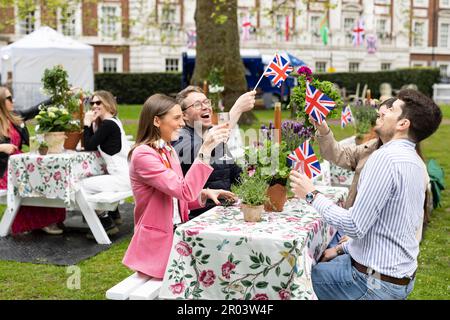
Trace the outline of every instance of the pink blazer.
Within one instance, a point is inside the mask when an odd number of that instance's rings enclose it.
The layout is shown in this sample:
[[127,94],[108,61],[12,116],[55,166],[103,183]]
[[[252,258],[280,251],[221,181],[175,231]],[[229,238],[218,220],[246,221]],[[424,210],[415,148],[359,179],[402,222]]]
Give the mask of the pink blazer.
[[135,201],[134,220],[135,224],[134,233],[123,260],[124,264],[130,268],[156,278],[163,278],[171,249],[173,238],[173,206],[172,197],[179,199],[180,214],[183,222],[188,220],[189,209],[195,209],[203,206],[199,201],[200,193],[214,168],[196,159],[184,178],[178,157],[168,157],[172,168],[167,168],[163,162],[162,158],[156,150],[146,145],[140,145],[133,152],[129,169],[132,189]]

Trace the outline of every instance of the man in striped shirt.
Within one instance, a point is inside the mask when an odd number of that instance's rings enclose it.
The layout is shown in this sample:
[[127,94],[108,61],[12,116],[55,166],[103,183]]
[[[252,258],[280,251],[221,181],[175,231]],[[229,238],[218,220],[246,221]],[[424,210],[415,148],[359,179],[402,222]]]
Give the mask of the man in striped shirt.
[[413,289],[419,251],[419,244],[415,235],[422,222],[423,206],[426,187],[424,183],[424,173],[422,161],[415,151],[415,144],[428,137],[436,131],[442,119],[441,109],[430,99],[415,90],[403,90],[391,107],[383,107],[379,110],[375,130],[383,142],[383,146],[371,155],[362,171],[358,186],[358,192],[353,207],[347,210],[338,206],[317,191],[311,181],[304,175],[294,171],[291,174],[291,187],[295,194],[309,203],[320,213],[325,221],[350,237],[349,241],[325,251],[323,258],[312,270],[312,281],[315,292],[319,299],[405,299]]

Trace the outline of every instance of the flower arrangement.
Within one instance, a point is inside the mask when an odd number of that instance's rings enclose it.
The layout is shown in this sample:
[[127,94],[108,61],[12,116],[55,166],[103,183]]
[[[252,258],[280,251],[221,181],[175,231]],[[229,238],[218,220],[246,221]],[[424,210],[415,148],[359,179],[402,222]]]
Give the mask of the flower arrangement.
[[208,98],[211,99],[212,103],[213,112],[215,113],[224,111],[224,107],[222,103],[221,95],[224,90],[224,81],[223,68],[214,67],[208,74]]
[[68,131],[71,132],[81,130],[81,119],[74,119],[73,115],[79,111],[80,94],[72,94],[68,81],[68,75],[61,65],[58,65],[50,69],[46,69],[42,78],[44,93],[51,96],[52,100],[52,104],[48,106],[41,106],[40,111],[36,119],[38,123],[36,131],[41,133],[48,132]]
[[355,124],[356,138],[358,139],[362,139],[364,135],[369,133],[372,127],[375,125],[377,117],[377,104],[375,100],[370,100],[372,101],[365,100],[363,104],[360,100],[355,105],[351,105],[351,109],[355,120]]
[[309,128],[313,128],[313,125],[310,123],[309,116],[305,111],[306,101],[306,84],[308,80],[314,87],[322,92],[335,101],[337,107],[333,109],[328,116],[330,118],[337,118],[339,115],[338,109],[342,107],[344,103],[340,96],[339,92],[334,86],[332,82],[326,81],[321,81],[313,77],[311,69],[305,66],[301,66],[297,71],[298,77],[298,84],[293,90],[291,97],[291,101],[296,104],[297,108],[297,119],[303,121],[305,127]]

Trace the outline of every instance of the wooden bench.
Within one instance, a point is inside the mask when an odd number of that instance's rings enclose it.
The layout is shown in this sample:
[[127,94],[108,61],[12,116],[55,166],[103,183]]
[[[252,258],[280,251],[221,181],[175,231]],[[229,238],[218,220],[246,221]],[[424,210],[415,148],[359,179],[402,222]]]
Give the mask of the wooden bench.
[[106,294],[107,299],[114,300],[152,300],[157,298],[162,284],[162,279],[157,279],[135,273],[134,274],[125,279],[107,291]]

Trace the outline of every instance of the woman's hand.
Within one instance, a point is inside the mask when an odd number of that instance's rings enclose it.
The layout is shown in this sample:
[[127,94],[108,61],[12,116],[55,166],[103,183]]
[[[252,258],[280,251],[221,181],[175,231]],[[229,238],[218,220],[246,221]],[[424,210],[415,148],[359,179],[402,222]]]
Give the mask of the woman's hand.
[[230,133],[229,124],[221,124],[210,129],[204,136],[204,141],[201,147],[200,152],[201,152],[207,155],[210,155],[213,149],[218,145],[227,141],[229,137]]
[[203,189],[201,193],[201,199],[202,203],[205,203],[207,199],[211,199],[216,205],[221,205],[219,198],[228,200],[229,202],[233,202],[237,201],[237,198],[235,194],[229,191],[221,189]]
[[91,110],[87,111],[84,115],[84,125],[90,127],[92,123],[94,120],[94,112]]
[[17,146],[13,144],[5,143],[1,144],[0,145],[0,152],[6,153],[6,154],[10,155],[14,153],[14,152],[18,150]]

